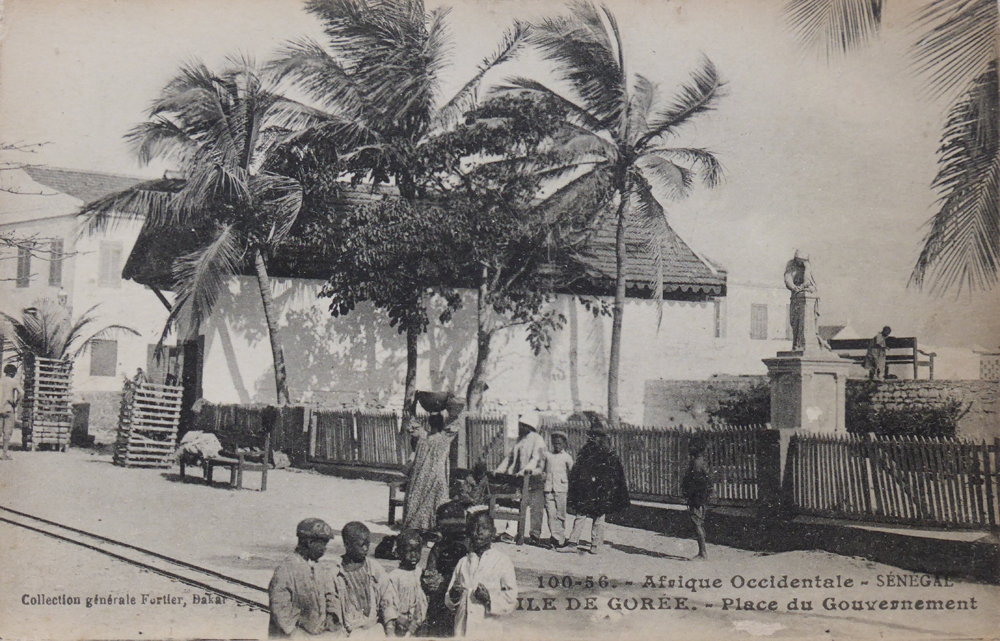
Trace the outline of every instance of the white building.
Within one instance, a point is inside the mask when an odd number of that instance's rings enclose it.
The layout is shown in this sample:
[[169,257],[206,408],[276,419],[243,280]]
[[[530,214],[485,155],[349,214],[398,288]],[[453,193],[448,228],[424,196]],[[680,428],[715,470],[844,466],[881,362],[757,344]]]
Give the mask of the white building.
[[141,337],[124,334],[105,340],[95,341],[74,366],[74,391],[79,394],[121,391],[123,375],[133,376],[137,367],[147,367],[147,345],[158,341],[167,313],[150,289],[122,278],[122,267],[139,233],[140,223],[125,224],[99,236],[78,236],[79,222],[76,215],[82,204],[136,184],[140,179],[107,174],[41,167],[2,171],[4,191],[0,192],[0,235],[33,240],[36,250],[0,248],[0,311],[19,318],[22,309],[44,299],[61,302],[69,308],[74,320],[96,304],[95,321],[84,330],[84,338],[106,325],[118,324],[130,327],[142,333]]

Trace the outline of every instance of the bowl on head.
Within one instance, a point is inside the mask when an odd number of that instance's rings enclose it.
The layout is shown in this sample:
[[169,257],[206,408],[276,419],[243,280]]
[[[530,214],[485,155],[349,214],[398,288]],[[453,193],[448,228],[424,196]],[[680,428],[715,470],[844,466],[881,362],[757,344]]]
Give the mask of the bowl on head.
[[447,409],[448,403],[452,396],[451,392],[440,392],[418,391],[415,394],[415,401],[428,413],[437,413],[442,412]]

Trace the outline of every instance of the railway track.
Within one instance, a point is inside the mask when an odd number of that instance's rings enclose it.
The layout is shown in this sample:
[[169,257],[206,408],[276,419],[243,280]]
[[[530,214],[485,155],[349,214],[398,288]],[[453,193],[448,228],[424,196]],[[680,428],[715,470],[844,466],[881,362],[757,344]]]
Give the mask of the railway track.
[[105,555],[130,565],[143,569],[268,613],[267,588],[231,577],[207,568],[136,546],[35,516],[0,505],[0,521],[55,539],[70,543]]

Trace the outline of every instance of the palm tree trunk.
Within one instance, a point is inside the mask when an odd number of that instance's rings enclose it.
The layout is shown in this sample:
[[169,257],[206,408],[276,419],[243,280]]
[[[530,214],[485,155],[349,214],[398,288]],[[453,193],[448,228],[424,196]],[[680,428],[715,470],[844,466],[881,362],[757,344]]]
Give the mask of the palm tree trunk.
[[619,423],[619,383],[623,319],[626,293],[626,246],[625,239],[626,225],[625,208],[628,196],[626,190],[620,190],[621,198],[617,214],[616,253],[616,287],[613,308],[613,320],[609,361],[608,386],[608,418],[611,425],[617,427]]
[[466,407],[471,411],[478,412],[481,408],[482,398],[487,386],[485,380],[485,373],[490,353],[492,335],[495,331],[489,318],[489,312],[487,300],[487,287],[485,275],[479,287],[477,303],[477,350],[476,359],[472,375],[467,389],[466,400]]
[[415,387],[418,356],[418,344],[419,332],[414,328],[408,328],[406,331],[407,355],[407,367],[405,376],[403,413],[405,420],[414,416],[416,412],[415,399]]
[[286,370],[282,348],[278,331],[277,320],[274,313],[274,302],[271,292],[269,278],[262,254],[257,249],[254,259],[254,266],[261,297],[264,314],[268,330],[274,366],[277,402],[279,405],[290,404],[290,399],[287,387]]

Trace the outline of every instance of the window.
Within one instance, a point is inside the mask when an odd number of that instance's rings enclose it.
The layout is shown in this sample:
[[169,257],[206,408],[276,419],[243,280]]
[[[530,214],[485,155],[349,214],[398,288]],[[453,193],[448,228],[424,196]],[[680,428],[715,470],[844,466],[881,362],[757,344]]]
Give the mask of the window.
[[102,241],[100,245],[100,259],[98,285],[102,287],[116,288],[120,287],[121,279],[121,275],[122,243],[118,241]]
[[766,304],[751,304],[751,317],[750,338],[754,340],[766,340],[768,333],[768,312]]
[[714,310],[714,338],[726,338],[726,325],[725,300],[717,298],[713,300]]
[[63,239],[53,239],[50,244],[49,282],[50,286],[58,287],[62,285],[62,274],[64,250],[64,243]]
[[789,341],[793,340],[793,330],[791,322],[790,309],[790,305],[785,305],[785,319],[786,317],[785,334],[784,339]]
[[94,339],[90,345],[91,358],[90,367],[90,376],[116,376],[117,362],[117,341],[113,340],[108,340]]
[[18,247],[18,253],[16,287],[21,288],[26,288],[30,286],[31,254],[31,249],[24,247]]

